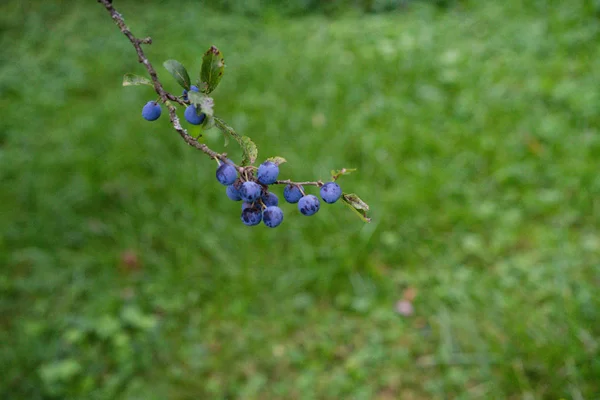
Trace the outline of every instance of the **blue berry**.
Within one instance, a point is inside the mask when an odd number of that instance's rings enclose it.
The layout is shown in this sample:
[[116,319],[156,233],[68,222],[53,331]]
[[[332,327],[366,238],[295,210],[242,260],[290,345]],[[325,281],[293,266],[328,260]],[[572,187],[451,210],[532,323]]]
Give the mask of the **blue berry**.
[[274,183],[277,179],[279,172],[279,167],[274,163],[269,161],[265,161],[260,165],[258,169],[257,176],[258,181],[265,185],[269,185]]
[[298,208],[301,213],[306,216],[311,216],[318,212],[320,207],[320,201],[316,196],[312,195],[306,195],[301,198],[298,203]]
[[253,202],[260,198],[262,193],[262,187],[254,181],[248,181],[243,183],[239,190],[242,199],[247,202]]
[[244,224],[248,226],[252,226],[256,225],[260,223],[262,219],[262,210],[258,207],[250,207],[243,210],[241,214],[241,219]]
[[284,190],[283,194],[286,201],[290,203],[297,203],[303,195],[302,193],[303,189],[302,185],[298,186],[288,184],[284,189]]
[[248,208],[250,208],[254,206],[254,203],[250,202],[245,202],[245,200],[242,204],[242,211]]
[[184,116],[185,118],[188,123],[195,125],[201,125],[204,120],[206,116],[204,113],[202,113],[198,114],[195,106],[194,105],[190,105],[185,109]]
[[270,206],[277,206],[279,202],[278,199],[277,195],[273,194],[275,193],[268,192],[262,196],[262,200],[265,206],[269,207]]
[[326,203],[331,204],[336,202],[342,195],[342,191],[340,187],[337,183],[333,182],[328,182],[322,186],[320,190],[320,194],[322,198]]
[[157,102],[153,101],[148,101],[144,106],[142,110],[142,114],[143,118],[149,121],[154,121],[158,119],[160,117],[161,113],[161,107]]
[[[184,89],[183,92],[182,97],[184,101],[187,101],[188,99],[187,93],[188,95],[188,90]],[[192,85],[190,89],[192,91],[199,92],[199,88],[197,86],[193,85]]]
[[241,200],[241,196],[238,189],[236,188],[234,184],[227,186],[226,191],[228,198],[234,201],[239,201]]
[[283,211],[279,207],[275,206],[268,206],[263,212],[263,221],[266,226],[272,228],[276,227],[282,223],[283,219]]
[[216,177],[219,182],[224,185],[228,186],[233,184],[237,178],[237,171],[235,167],[229,164],[223,163],[216,169]]

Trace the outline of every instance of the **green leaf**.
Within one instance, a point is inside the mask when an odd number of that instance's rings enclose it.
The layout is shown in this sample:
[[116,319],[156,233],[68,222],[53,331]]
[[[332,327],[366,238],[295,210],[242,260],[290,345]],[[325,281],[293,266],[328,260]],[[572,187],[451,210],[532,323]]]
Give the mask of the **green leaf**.
[[367,217],[367,211],[369,210],[369,206],[355,194],[352,193],[350,194],[343,193],[342,198],[343,203],[349,207],[355,212],[356,212],[363,221],[368,223],[371,222],[371,218]]
[[214,100],[210,97],[198,92],[190,91],[188,94],[188,98],[191,104],[194,104],[200,112],[205,113],[208,117],[212,117],[213,115]]
[[190,78],[188,73],[184,66],[179,62],[175,60],[168,60],[163,63],[163,65],[171,74],[175,79],[179,85],[183,87],[184,89],[189,90],[191,86]]
[[272,162],[277,165],[280,165],[288,161],[284,158],[279,156],[275,156],[273,157],[267,158],[266,162],[267,161],[268,161]]
[[350,169],[344,168],[340,170],[332,170],[331,173],[332,180],[337,180],[340,176],[347,175],[351,173],[356,171],[358,169]]
[[229,142],[229,138],[232,137],[240,144],[241,136],[236,133],[233,129],[226,124],[220,119],[216,117],[214,119],[215,124],[223,134],[225,139],[225,146],[227,146]]
[[251,165],[255,162],[258,155],[258,150],[256,146],[248,136],[242,136],[240,144],[242,148],[243,152],[243,156],[241,164],[242,166]]
[[203,130],[207,130],[212,128],[215,125],[214,118],[212,115],[208,115],[210,116],[207,116],[201,126],[202,126]]
[[130,73],[128,73],[124,75],[123,80],[123,86],[131,86],[144,85],[153,86],[152,82],[147,78]]
[[201,86],[200,88],[203,93],[209,94],[217,87],[223,75],[225,66],[224,59],[221,51],[218,50],[215,46],[211,46],[211,48],[203,55],[203,59],[200,76]]
[[249,165],[253,164],[256,160],[258,155],[258,150],[256,146],[249,137],[240,135],[235,132],[234,129],[229,126],[222,120],[220,118],[214,117],[214,122],[217,127],[221,130],[226,137],[232,137],[241,147],[243,151],[243,158],[241,164],[243,166]]

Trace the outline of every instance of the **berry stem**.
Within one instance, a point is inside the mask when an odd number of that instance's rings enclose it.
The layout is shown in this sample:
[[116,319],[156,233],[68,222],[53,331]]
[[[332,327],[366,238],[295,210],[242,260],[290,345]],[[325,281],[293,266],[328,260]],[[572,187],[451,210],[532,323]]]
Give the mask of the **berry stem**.
[[324,185],[324,184],[321,180],[317,181],[297,182],[292,181],[288,179],[286,180],[278,180],[273,183],[276,184],[289,184],[297,186],[302,185],[304,186],[309,185],[320,187]]

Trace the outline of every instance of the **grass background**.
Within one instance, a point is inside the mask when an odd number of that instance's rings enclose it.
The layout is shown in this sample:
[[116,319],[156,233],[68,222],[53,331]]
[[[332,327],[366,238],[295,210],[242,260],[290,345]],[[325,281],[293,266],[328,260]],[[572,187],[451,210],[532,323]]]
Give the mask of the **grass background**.
[[[10,2],[0,4],[0,366],[0,397],[7,399],[560,399],[591,399],[600,397],[600,232],[599,123],[600,37],[597,5],[589,1],[479,2],[408,2],[389,13],[369,13],[358,1],[323,10],[310,2],[290,2],[299,12],[263,8],[259,1],[243,3],[180,1],[114,1],[136,35],[155,38],[147,52],[170,91],[180,91],[160,65],[164,59],[177,58],[196,75],[203,52],[213,43],[226,54],[227,72],[215,95],[216,113],[259,146],[259,159],[277,155],[287,158],[280,175],[298,180],[326,178],[332,168],[353,167],[359,171],[340,180],[345,191],[357,193],[372,206],[373,223],[365,225],[342,205],[324,206],[315,217],[302,217],[291,204],[284,206],[285,222],[277,229],[243,227],[239,219],[239,203],[230,202],[214,177],[215,164],[182,142],[164,117],[151,124],[140,118],[141,106],[154,96],[148,88],[123,88],[120,84],[124,72],[144,73],[132,48],[97,2]],[[413,317],[398,316],[394,305],[408,293],[415,294]],[[205,143],[218,150],[225,150],[220,134],[209,131]],[[235,160],[241,155],[232,142],[227,149]]]

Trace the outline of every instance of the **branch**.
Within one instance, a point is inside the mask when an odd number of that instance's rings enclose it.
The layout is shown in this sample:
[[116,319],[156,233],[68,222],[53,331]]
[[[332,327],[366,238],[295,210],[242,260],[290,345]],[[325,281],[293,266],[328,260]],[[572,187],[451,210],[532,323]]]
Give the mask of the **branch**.
[[[149,37],[143,38],[135,37],[124,21],[123,16],[112,6],[112,0],[97,0],[108,12],[120,30],[128,39],[136,51],[139,63],[143,64],[151,78],[151,82],[162,103],[167,107],[171,124],[185,142],[192,147],[201,151],[212,158],[235,167],[240,176],[242,181],[256,181],[253,174],[258,168],[252,165],[256,160],[258,152],[256,146],[249,137],[239,135],[219,118],[213,117],[214,123],[223,133],[226,137],[231,136],[240,144],[244,153],[242,164],[251,164],[244,166],[238,166],[227,158],[227,154],[215,152],[192,136],[183,128],[176,113],[177,109],[171,102],[186,106],[192,103],[196,106],[197,100],[188,101],[167,92],[160,81],[154,68],[144,53],[142,45],[151,44],[153,40]],[[215,79],[208,78],[205,83],[209,93],[217,86],[223,73],[224,64],[222,58],[214,60],[214,56],[221,53],[213,46],[205,55],[201,73],[205,74],[205,62],[208,66],[208,75],[212,74],[213,64],[216,60],[216,72]],[[368,205],[356,195],[342,193],[338,186],[344,203],[352,209],[367,223],[371,220],[365,216],[369,209]],[[299,188],[302,195],[306,196],[301,186],[311,186],[324,187],[323,180],[300,182],[288,180],[278,180],[272,183],[293,185]],[[262,215],[255,219],[247,219],[252,216],[242,214],[242,219],[246,225],[255,225],[260,222]],[[339,177],[355,170],[346,168],[332,173],[332,180],[336,181]],[[280,224],[283,216],[279,210],[280,218],[275,225],[265,222],[269,227],[274,227]],[[311,215],[318,211],[318,201],[309,214],[301,210],[306,215]],[[192,97],[193,92],[188,92],[188,97]],[[341,197],[339,196],[330,202],[334,202]],[[230,195],[228,187],[228,196],[233,199]]]
[[278,180],[273,184],[289,184],[297,186],[301,185],[306,186],[311,186],[309,185],[320,187],[324,185],[324,184],[321,180],[317,181],[297,182],[292,181],[288,179],[286,180]]
[[112,0],[96,0],[105,7],[121,31],[129,40],[137,52],[138,57],[138,61],[144,65],[150,76],[155,90],[168,109],[170,120],[174,128],[187,144],[203,152],[212,158],[217,159],[231,164],[232,162],[226,158],[226,154],[222,154],[215,152],[192,136],[182,127],[176,112],[176,108],[168,102],[173,101],[182,105],[187,105],[184,101],[166,91],[159,80],[156,71],[146,56],[142,48],[142,44],[151,44],[153,40],[149,37],[141,39],[134,36],[124,21],[123,16],[112,6]]

